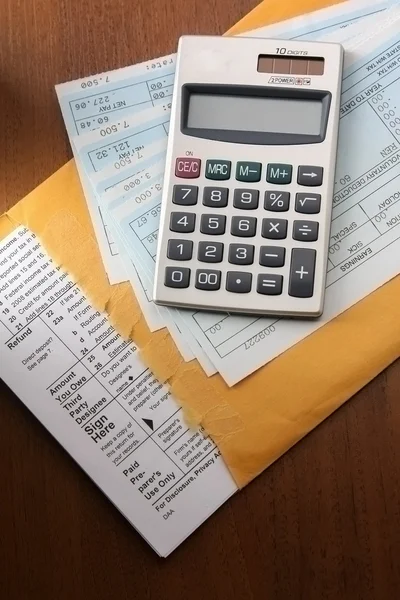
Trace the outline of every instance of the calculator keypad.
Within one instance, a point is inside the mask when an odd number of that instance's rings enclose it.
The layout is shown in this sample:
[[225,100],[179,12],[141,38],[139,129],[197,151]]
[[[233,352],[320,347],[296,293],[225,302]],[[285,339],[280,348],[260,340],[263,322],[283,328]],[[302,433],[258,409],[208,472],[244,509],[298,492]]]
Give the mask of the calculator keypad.
[[[300,165],[295,173],[292,165],[284,163],[269,163],[265,166],[261,162],[241,161],[236,163],[223,159],[203,160],[185,157],[176,159],[175,176],[181,179],[198,178],[202,173],[205,179],[198,186],[178,182],[172,186],[172,205],[189,208],[170,212],[169,230],[180,235],[168,237],[166,252],[170,264],[165,268],[164,279],[165,286],[171,288],[195,288],[203,292],[211,293],[247,294],[251,292],[264,296],[280,296],[285,294],[295,298],[311,298],[314,293],[315,272],[317,252],[313,244],[319,238],[319,224],[318,220],[323,200],[322,194],[298,186],[317,187],[322,185],[324,169],[319,166]],[[213,236],[222,236],[219,241],[214,241]],[[187,266],[181,266],[180,261],[187,261]]]

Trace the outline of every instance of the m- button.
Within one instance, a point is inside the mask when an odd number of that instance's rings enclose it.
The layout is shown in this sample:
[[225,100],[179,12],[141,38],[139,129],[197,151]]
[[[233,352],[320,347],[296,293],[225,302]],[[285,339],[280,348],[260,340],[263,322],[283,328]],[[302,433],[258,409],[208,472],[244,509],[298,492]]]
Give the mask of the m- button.
[[185,178],[198,178],[200,175],[201,160],[196,158],[181,157],[176,159],[175,174],[176,177]]
[[206,164],[205,173],[205,178],[213,180],[226,180],[230,178],[231,170],[231,161],[223,160],[207,160]]

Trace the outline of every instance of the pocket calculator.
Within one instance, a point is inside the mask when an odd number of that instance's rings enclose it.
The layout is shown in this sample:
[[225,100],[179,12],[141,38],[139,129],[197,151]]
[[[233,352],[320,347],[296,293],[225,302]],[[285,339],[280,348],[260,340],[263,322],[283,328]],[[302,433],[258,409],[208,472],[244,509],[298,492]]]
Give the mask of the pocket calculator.
[[250,314],[302,317],[318,317],[323,310],[338,132],[343,56],[341,44],[238,37],[183,36],[179,43],[162,201],[153,298],[156,303],[178,307]]

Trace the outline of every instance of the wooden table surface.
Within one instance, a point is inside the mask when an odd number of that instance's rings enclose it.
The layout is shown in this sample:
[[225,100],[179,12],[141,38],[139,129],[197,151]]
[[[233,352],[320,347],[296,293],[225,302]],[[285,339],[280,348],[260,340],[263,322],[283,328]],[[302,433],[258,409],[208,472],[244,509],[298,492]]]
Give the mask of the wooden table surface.
[[[4,384],[0,384],[0,595],[3,600],[155,599],[286,600],[393,599],[400,596],[400,364],[399,360],[239,494],[230,500],[166,560],[158,557]],[[255,0],[75,0],[0,0],[0,211],[10,207],[72,156],[54,91],[55,83],[132,63],[174,51],[177,38],[182,33],[222,33],[255,5]]]

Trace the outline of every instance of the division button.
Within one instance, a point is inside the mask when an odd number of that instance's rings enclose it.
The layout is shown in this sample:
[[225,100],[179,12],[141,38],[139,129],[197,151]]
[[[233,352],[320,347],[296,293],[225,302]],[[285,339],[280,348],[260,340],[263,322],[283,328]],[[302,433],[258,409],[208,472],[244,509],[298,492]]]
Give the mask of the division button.
[[260,248],[259,263],[261,266],[278,268],[284,266],[285,260],[285,255],[286,251],[284,247],[266,246],[261,246]]
[[188,206],[194,205],[197,203],[198,193],[198,187],[189,185],[174,185],[172,202],[177,205]]
[[318,222],[312,221],[299,220],[295,220],[293,224],[293,239],[297,241],[308,242],[315,242],[318,238],[318,234],[319,226]]
[[314,286],[316,251],[311,249],[296,248],[292,250],[289,283],[289,295],[293,297],[304,298],[312,297]]
[[175,170],[175,176],[181,178],[197,178],[200,176],[201,160],[196,158],[181,157],[176,159]]
[[304,186],[321,186],[323,181],[323,167],[317,166],[300,165],[298,171],[297,184]]
[[189,286],[190,278],[190,269],[181,267],[166,267],[165,274],[165,286],[172,288],[186,288]]
[[198,269],[196,272],[196,277],[195,286],[197,289],[209,291],[215,291],[220,288],[221,280],[221,271],[217,270],[206,270]]
[[181,239],[168,239],[167,255],[168,259],[175,260],[189,260],[192,258],[193,246],[193,242],[189,240]]
[[274,274],[259,274],[257,280],[257,291],[259,294],[270,295],[278,295],[282,294],[283,280],[283,276]]
[[230,292],[237,293],[248,293],[251,291],[252,279],[252,274],[250,273],[234,271],[227,272],[226,286],[226,290]]
[[314,193],[297,193],[296,195],[295,208],[296,212],[304,214],[317,214],[320,212],[321,202],[321,195]]
[[236,180],[243,182],[258,182],[261,178],[261,174],[262,164],[257,162],[238,162],[236,168]]

